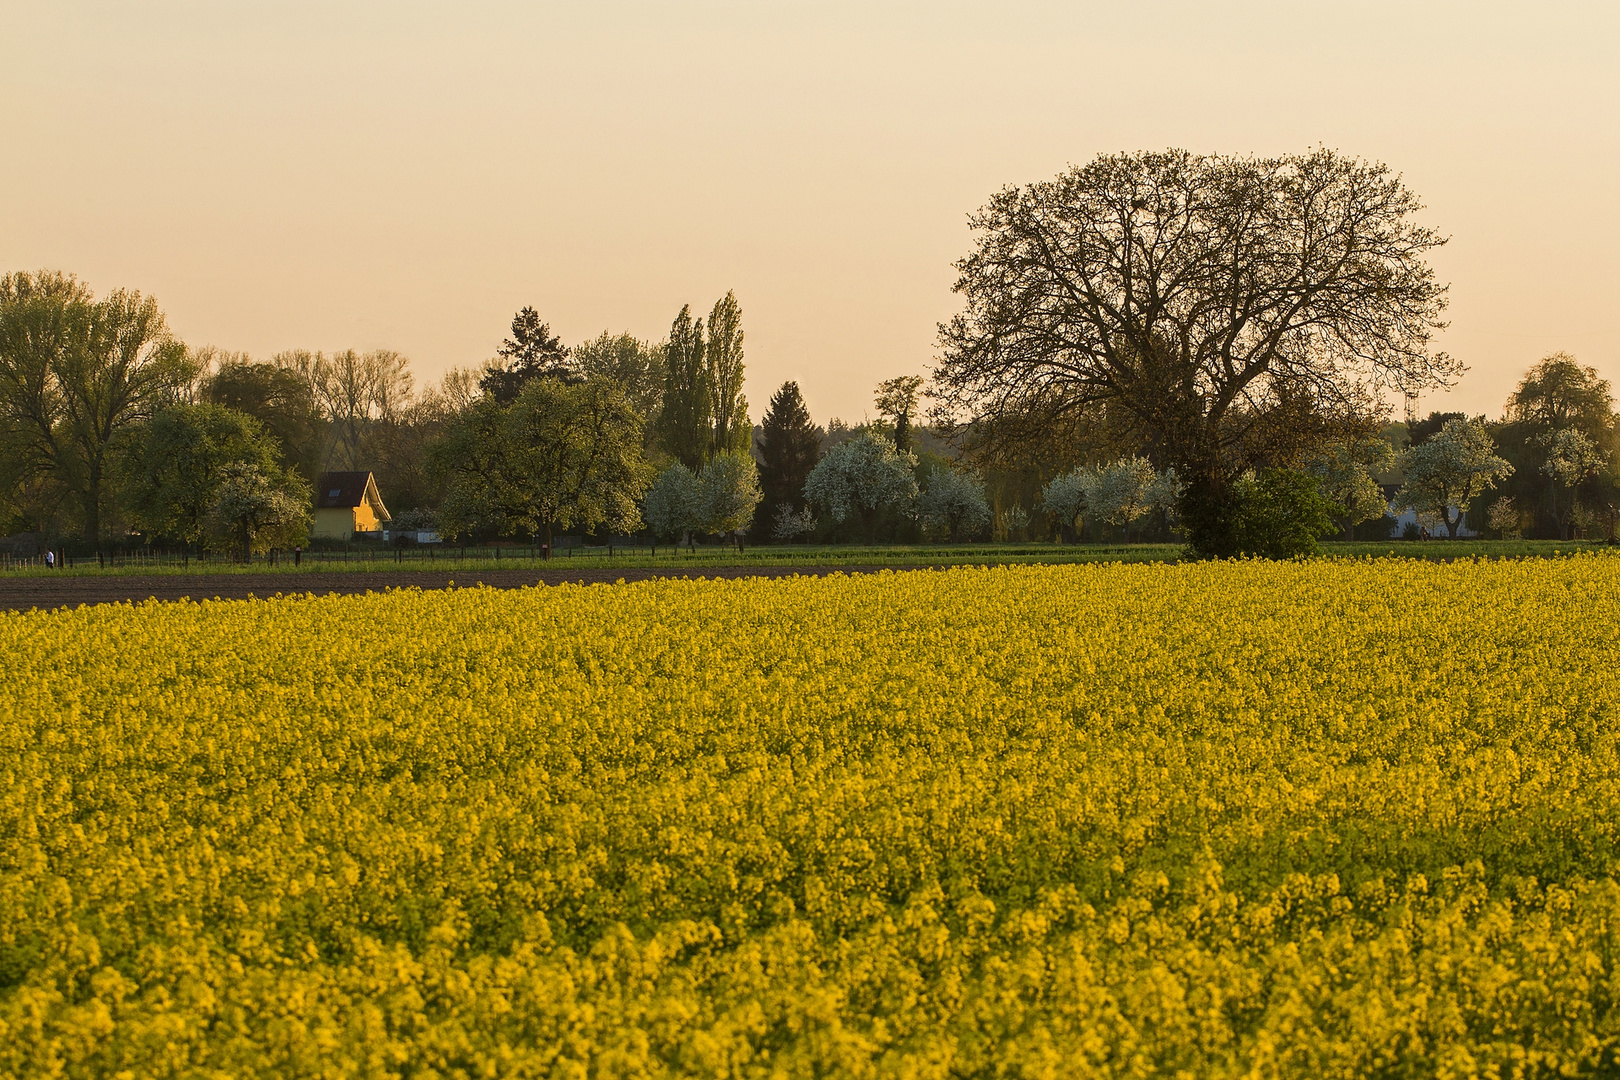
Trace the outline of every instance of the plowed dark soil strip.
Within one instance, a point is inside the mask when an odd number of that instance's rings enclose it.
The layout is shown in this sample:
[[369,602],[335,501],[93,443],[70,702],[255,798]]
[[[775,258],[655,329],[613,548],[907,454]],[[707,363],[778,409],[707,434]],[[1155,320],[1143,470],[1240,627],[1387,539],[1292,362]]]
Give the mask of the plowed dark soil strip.
[[380,571],[195,575],[108,576],[104,577],[43,576],[0,579],[0,610],[50,609],[80,605],[149,600],[190,600],[263,598],[281,594],[356,594],[414,587],[426,590],[482,585],[503,588],[570,583],[595,584],[663,578],[720,578],[818,576],[834,573],[867,573],[885,569],[898,570],[912,567],[842,566],[830,567],[722,567],[702,569],[608,568],[567,571],[495,570],[452,572],[420,571]]

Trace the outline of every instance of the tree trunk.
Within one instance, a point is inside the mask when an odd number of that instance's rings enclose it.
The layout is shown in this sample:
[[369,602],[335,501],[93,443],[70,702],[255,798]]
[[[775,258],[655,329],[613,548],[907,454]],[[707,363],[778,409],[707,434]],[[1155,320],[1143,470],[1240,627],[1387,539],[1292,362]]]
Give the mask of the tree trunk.
[[1196,558],[1223,558],[1237,555],[1239,543],[1235,508],[1231,503],[1231,485],[1216,471],[1190,475],[1181,500],[1181,512],[1189,549]]
[[93,547],[99,550],[99,504],[102,481],[102,467],[97,463],[89,467],[84,496],[84,531],[86,541]]

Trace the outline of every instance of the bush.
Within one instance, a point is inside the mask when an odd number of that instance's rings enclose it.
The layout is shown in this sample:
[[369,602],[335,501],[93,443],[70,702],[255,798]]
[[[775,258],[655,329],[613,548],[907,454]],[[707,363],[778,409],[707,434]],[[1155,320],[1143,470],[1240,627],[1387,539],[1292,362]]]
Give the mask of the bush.
[[1280,559],[1320,554],[1319,538],[1335,531],[1334,504],[1320,492],[1317,477],[1292,469],[1268,468],[1255,475],[1242,477],[1233,487],[1234,537],[1238,554]]

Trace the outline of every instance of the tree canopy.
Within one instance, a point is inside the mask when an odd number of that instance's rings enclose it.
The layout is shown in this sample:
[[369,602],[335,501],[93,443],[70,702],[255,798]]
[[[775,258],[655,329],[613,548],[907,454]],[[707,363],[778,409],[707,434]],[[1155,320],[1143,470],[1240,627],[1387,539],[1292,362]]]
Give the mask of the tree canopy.
[[514,316],[511,326],[511,337],[507,338],[497,352],[498,359],[505,362],[490,367],[483,375],[480,384],[484,392],[503,405],[513,402],[528,382],[544,375],[570,380],[576,377],[568,362],[569,352],[532,307],[526,306]]
[[220,404],[176,404],[159,412],[132,435],[122,455],[121,471],[131,523],[149,537],[161,537],[190,545],[205,540],[210,511],[216,503],[228,464],[251,464],[275,488],[299,495],[298,485],[282,480],[279,448],[252,416]]
[[666,540],[677,543],[699,528],[701,517],[701,502],[702,492],[700,479],[681,463],[676,462],[661,471],[646,492],[643,502],[643,515],[655,541]]
[[628,399],[648,425],[655,423],[664,390],[664,351],[625,333],[611,335],[604,330],[597,338],[574,346],[570,357],[573,368],[583,377],[613,381],[623,387]]
[[219,365],[202,383],[201,397],[204,402],[231,408],[255,418],[278,444],[282,457],[308,481],[313,482],[324,465],[322,414],[317,404],[312,383],[296,371],[273,363],[257,363],[242,359],[233,359]]
[[713,428],[710,452],[714,454],[748,450],[753,439],[746,399],[743,394],[745,367],[743,360],[744,331],[741,326],[741,310],[734,293],[729,291],[714,306],[708,318],[708,337],[704,351],[705,375],[712,414]]
[[1025,414],[1051,417],[1105,402],[1125,408],[1141,423],[1156,463],[1175,466],[1188,483],[1182,512],[1194,550],[1224,554],[1235,546],[1227,489],[1245,467],[1266,456],[1266,418],[1291,400],[1327,413],[1364,411],[1370,394],[1381,389],[1407,390],[1446,384],[1461,368],[1429,347],[1445,306],[1445,287],[1436,281],[1425,256],[1444,239],[1413,220],[1421,203],[1387,167],[1325,151],[1266,158],[1170,152],[1102,156],[1048,181],[1004,189],[970,219],[979,241],[957,265],[965,310],[939,329],[943,354],[933,376],[942,406],[960,420],[1008,423]]
[[914,475],[917,460],[912,453],[899,453],[890,441],[868,430],[828,450],[813,469],[805,485],[804,494],[808,501],[824,508],[834,521],[857,520],[867,541],[875,541],[877,520],[886,511],[909,512],[918,495],[918,487]]
[[69,275],[12,273],[0,280],[0,403],[10,443],[23,458],[22,474],[50,480],[78,502],[82,535],[92,545],[100,541],[102,513],[116,440],[126,430],[175,400],[179,389],[190,384],[194,373],[183,344],[171,334],[155,299],[130,290],[116,290],[97,301],[87,287]]
[[1474,501],[1514,471],[1512,466],[1496,453],[1496,446],[1482,420],[1451,419],[1447,421],[1439,433],[1423,442],[1413,446],[1401,455],[1400,467],[1405,479],[1395,505],[1435,518],[1444,524],[1450,536],[1455,537],[1464,515]]
[[705,370],[705,343],[702,319],[692,317],[689,305],[683,305],[672,324],[665,350],[665,383],[659,420],[659,440],[663,449],[695,474],[706,462],[710,452],[714,414],[710,383]]
[[758,445],[763,502],[756,522],[760,531],[773,527],[784,506],[791,512],[802,507],[804,485],[820,454],[821,433],[811,418],[797,383],[787,380],[772,396],[762,421]]
[[485,530],[501,533],[526,532],[552,544],[556,528],[608,529],[628,533],[640,527],[638,503],[650,477],[642,452],[643,422],[618,385],[601,380],[571,382],[543,376],[529,381],[511,404],[502,406],[492,395],[482,399],[454,423],[434,451],[439,469],[447,476],[448,490],[440,513],[446,531],[455,534]]
[[875,396],[875,406],[879,414],[892,426],[896,448],[902,452],[912,449],[911,442],[911,430],[924,380],[919,375],[905,375],[879,382]]
[[309,491],[302,481],[277,469],[267,470],[250,461],[232,461],[222,465],[208,518],[208,533],[216,547],[234,548],[245,561],[255,552],[302,543],[307,535],[309,520]]

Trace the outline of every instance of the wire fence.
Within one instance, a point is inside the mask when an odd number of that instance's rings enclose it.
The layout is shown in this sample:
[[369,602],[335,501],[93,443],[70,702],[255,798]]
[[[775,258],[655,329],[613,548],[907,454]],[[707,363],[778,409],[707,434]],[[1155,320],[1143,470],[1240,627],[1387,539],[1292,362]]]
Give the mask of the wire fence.
[[577,559],[610,560],[623,557],[700,559],[734,556],[738,550],[732,546],[708,545],[692,548],[631,542],[594,545],[579,543],[549,548],[544,544],[453,545],[449,544],[389,545],[358,545],[342,548],[274,550],[249,556],[152,548],[119,549],[91,552],[64,547],[23,555],[0,551],[0,572],[51,569],[103,569],[168,571],[190,569],[241,569],[260,568],[363,569],[393,566],[416,569],[509,563],[516,565]]

